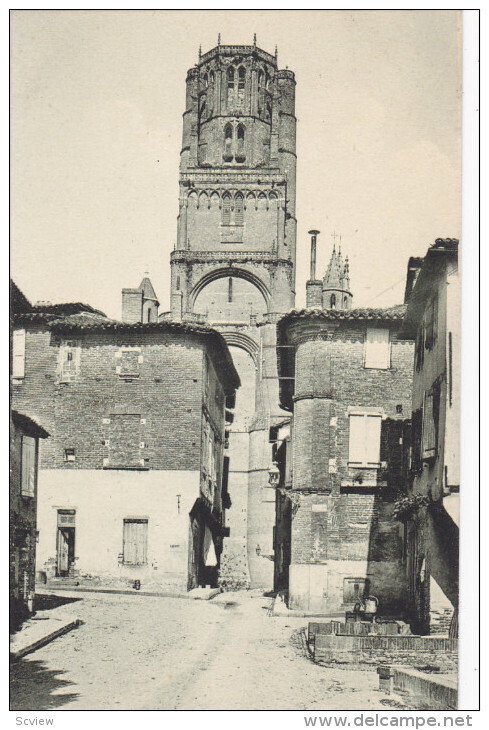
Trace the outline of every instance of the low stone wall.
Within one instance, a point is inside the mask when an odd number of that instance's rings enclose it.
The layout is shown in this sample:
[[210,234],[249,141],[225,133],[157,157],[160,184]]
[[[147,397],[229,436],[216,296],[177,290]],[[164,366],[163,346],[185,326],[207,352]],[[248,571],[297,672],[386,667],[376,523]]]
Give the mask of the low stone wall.
[[353,665],[366,669],[382,664],[407,665],[411,667],[422,667],[429,666],[439,667],[441,671],[456,671],[458,658],[458,643],[456,639],[452,639],[436,637],[406,636],[352,636],[328,634],[316,634],[312,646],[314,662],[327,665],[348,665],[349,669]]
[[309,622],[308,627],[308,641],[311,642],[317,634],[357,636],[378,635],[382,636],[393,635],[410,635],[410,630],[408,625],[404,621],[390,620],[386,620],[373,623],[368,621],[344,621],[333,620],[328,622]]
[[393,689],[406,697],[417,709],[436,710],[458,710],[458,695],[457,682],[455,678],[425,674],[414,669],[402,668],[394,668]]

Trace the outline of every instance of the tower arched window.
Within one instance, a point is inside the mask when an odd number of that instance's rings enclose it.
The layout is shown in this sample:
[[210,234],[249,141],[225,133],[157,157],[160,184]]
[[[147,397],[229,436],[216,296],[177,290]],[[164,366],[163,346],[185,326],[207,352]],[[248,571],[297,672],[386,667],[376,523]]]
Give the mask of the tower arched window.
[[208,77],[207,72],[203,77],[203,82],[204,88],[207,88],[208,86]]
[[227,70],[227,99],[229,104],[232,101],[234,96],[235,80],[235,71],[233,66],[229,66]]
[[330,298],[330,308],[332,309],[336,309],[336,295],[334,294],[332,294]]
[[234,215],[235,225],[238,226],[243,226],[244,222],[244,199],[242,194],[238,193],[235,197]]
[[209,76],[207,99],[208,116],[211,116],[213,114],[215,102],[215,76],[214,71],[210,71]]
[[224,132],[224,146],[223,157],[224,161],[232,161],[233,157],[233,149],[232,151],[233,143],[233,127],[231,123],[227,123],[225,127]]
[[238,99],[241,103],[244,99],[245,88],[246,74],[246,69],[241,65],[238,70]]
[[264,77],[264,73],[261,69],[258,74],[258,78],[257,95],[258,96],[257,103],[258,115],[261,115],[263,108],[263,97]]
[[229,226],[231,223],[231,199],[230,195],[224,195],[222,202],[222,225]]
[[343,299],[343,307],[344,309],[348,309],[348,297],[345,295]]
[[245,158],[245,127],[242,123],[238,126],[237,133],[236,158],[236,162],[244,162]]

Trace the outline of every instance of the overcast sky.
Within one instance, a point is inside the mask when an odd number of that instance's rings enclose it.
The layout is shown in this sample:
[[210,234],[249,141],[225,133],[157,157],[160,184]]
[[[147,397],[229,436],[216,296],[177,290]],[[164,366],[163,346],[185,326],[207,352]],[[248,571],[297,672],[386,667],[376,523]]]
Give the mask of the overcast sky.
[[387,306],[402,301],[408,256],[423,255],[435,238],[460,236],[460,16],[458,11],[189,11],[14,11],[12,18],[12,276],[30,300],[82,301],[104,310],[109,316],[120,317],[120,289],[137,285],[147,269],[165,311],[169,306],[169,256],[175,241],[178,204],[178,171],[186,70],[197,62],[199,43],[204,52],[215,46],[220,31],[223,44],[250,44],[256,31],[259,46],[272,54],[277,43],[279,67],[287,66],[296,73],[298,246],[297,305],[304,306],[309,260],[308,229],[320,228],[318,270],[322,275],[331,251],[333,230],[342,235],[343,249],[351,259],[351,281],[355,305]]

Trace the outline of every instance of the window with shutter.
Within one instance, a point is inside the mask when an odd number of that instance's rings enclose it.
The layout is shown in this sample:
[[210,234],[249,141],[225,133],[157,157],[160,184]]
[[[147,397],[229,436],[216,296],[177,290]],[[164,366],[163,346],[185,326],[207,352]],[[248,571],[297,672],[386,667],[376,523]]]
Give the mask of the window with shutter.
[[416,342],[415,349],[415,368],[418,373],[422,369],[424,361],[425,337],[425,329],[423,324],[421,324],[417,332]]
[[365,368],[384,369],[389,369],[391,364],[391,350],[389,333],[389,329],[377,328],[367,328],[365,343]]
[[36,439],[23,434],[21,447],[22,451],[21,466],[21,496],[34,497],[35,493],[36,459],[36,448],[37,446]]
[[438,299],[436,297],[430,301],[426,309],[424,320],[425,322],[425,348],[429,350],[433,349],[436,339],[438,323]]
[[25,374],[25,338],[26,334],[24,329],[20,329],[13,332],[12,353],[12,377],[17,379],[24,378]]
[[129,518],[123,520],[123,563],[129,565],[143,565],[147,563],[147,547],[148,519]]
[[425,394],[423,412],[422,442],[423,450],[423,458],[426,459],[436,456],[437,440],[437,426],[439,406],[439,388],[434,388]]
[[382,418],[381,414],[360,413],[349,415],[349,466],[376,468],[380,466],[380,442]]

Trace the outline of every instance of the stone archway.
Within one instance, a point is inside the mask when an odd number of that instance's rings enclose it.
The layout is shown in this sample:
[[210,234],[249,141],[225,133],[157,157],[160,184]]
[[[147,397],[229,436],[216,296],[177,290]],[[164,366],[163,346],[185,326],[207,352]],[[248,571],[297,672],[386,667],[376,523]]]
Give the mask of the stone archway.
[[271,297],[269,290],[260,278],[244,269],[233,267],[213,271],[202,277],[191,290],[189,298],[192,311],[206,315],[211,322],[222,323],[249,323],[250,315],[260,315],[268,311]]

